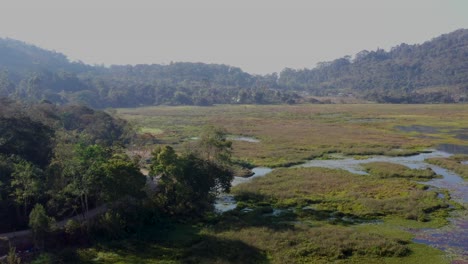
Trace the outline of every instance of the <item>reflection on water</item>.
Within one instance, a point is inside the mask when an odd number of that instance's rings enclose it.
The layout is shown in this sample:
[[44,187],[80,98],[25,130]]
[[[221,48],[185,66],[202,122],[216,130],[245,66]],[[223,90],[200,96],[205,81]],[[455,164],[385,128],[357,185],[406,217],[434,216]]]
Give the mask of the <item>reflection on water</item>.
[[404,132],[414,132],[423,133],[434,134],[439,132],[440,130],[441,129],[432,126],[416,125],[412,125],[408,126],[396,126],[395,128]]
[[438,150],[453,154],[468,154],[468,146],[463,145],[449,144],[441,144],[437,146],[437,148]]
[[235,200],[233,195],[224,193],[221,193],[217,198],[214,204],[215,210],[217,212],[221,213],[229,211],[234,209],[237,207],[236,200]]
[[227,138],[228,140],[239,141],[243,141],[251,143],[258,143],[261,141],[257,139],[252,137],[240,136],[231,136]]
[[416,169],[427,168],[428,164],[424,162],[425,159],[438,157],[445,158],[452,156],[448,153],[439,151],[431,151],[433,152],[423,153],[417,155],[400,157],[375,156],[368,159],[361,159],[347,158],[339,160],[311,160],[299,166],[300,167],[324,167],[329,168],[342,169],[347,170],[354,173],[363,174],[367,174],[360,165],[361,164],[372,162],[388,162],[400,164]]
[[[235,209],[237,205],[233,195],[224,193],[220,195],[219,195],[215,201],[214,207],[216,212],[221,213],[229,211]],[[235,186],[239,184],[251,181],[252,179],[264,176],[272,171],[272,169],[271,168],[261,167],[257,167],[252,169],[253,175],[250,177],[235,177],[230,185]]]
[[233,186],[235,186],[242,183],[248,182],[255,178],[264,176],[272,171],[272,169],[271,168],[263,167],[257,167],[252,169],[253,175],[250,177],[234,177],[234,178],[231,184]]
[[468,216],[466,210],[464,211],[457,211],[452,214],[452,218],[450,219],[450,224],[438,229],[414,230],[415,236],[414,242],[430,245],[465,259],[468,260]]

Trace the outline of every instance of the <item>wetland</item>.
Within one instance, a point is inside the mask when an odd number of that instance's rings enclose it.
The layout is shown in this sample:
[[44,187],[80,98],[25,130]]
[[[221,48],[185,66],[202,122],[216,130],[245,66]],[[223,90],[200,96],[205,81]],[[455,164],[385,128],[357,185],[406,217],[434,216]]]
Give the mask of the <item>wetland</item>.
[[[463,150],[468,144],[463,136],[468,118],[468,110],[465,105],[395,105],[364,104],[360,105],[222,105],[210,107],[150,107],[131,109],[117,109],[117,114],[141,129],[142,133],[157,131],[154,135],[159,144],[172,146],[180,152],[197,137],[203,126],[215,124],[227,130],[233,143],[233,160],[254,172],[252,177],[235,177],[231,193],[219,196],[215,206],[218,213],[213,215],[207,223],[198,225],[183,235],[187,244],[182,250],[169,243],[163,246],[175,252],[168,262],[267,263],[448,263],[467,260],[467,233],[466,202],[467,186],[464,174],[467,165]],[[156,250],[163,244],[153,241],[148,256],[137,256],[144,262],[153,255],[161,254]],[[181,236],[180,231],[188,227],[179,227],[166,236],[171,237]],[[226,254],[195,254],[193,250],[200,252],[220,251]],[[92,254],[111,254],[102,247]],[[214,241],[223,241],[222,246],[213,246]],[[140,148],[153,148],[151,144],[143,144]],[[242,247],[251,257],[239,252]]]

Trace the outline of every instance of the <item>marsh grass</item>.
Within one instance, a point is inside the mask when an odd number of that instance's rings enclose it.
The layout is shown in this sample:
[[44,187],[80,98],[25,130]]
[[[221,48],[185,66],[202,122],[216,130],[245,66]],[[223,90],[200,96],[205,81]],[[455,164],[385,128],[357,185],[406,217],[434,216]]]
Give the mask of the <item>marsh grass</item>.
[[[354,105],[224,105],[209,107],[167,107],[163,106],[128,109],[117,109],[117,115],[132,122],[143,131],[155,131],[155,136],[161,144],[169,144],[180,149],[190,138],[198,136],[204,125],[216,125],[226,128],[231,134],[253,137],[261,141],[257,143],[233,141],[234,157],[256,166],[279,167],[300,163],[310,159],[318,158],[328,153],[341,153],[354,156],[373,155],[405,156],[415,154],[428,147],[442,143],[463,144],[451,131],[463,128],[463,122],[468,119],[468,110],[461,105],[399,105],[358,104]],[[432,138],[420,138],[425,134],[402,131],[394,127],[411,125],[434,126],[439,128],[450,127],[450,131],[441,129],[437,134],[431,134]]]
[[361,165],[371,176],[375,176],[381,178],[400,178],[416,180],[429,180],[435,178],[442,178],[433,171],[429,168],[425,169],[411,169],[403,165],[387,162],[372,162],[370,163],[366,163]]
[[251,183],[236,186],[232,190],[238,200],[246,204],[254,205],[260,203],[270,204],[274,207],[285,208],[294,207],[301,208],[312,206],[317,211],[325,210],[348,214],[367,219],[392,215],[423,222],[430,221],[434,218],[442,218],[447,215],[448,201],[438,198],[437,192],[428,190],[421,184],[399,178],[378,178],[365,175],[355,175],[343,170],[335,170],[319,168],[291,168],[275,170],[266,177],[254,179]]

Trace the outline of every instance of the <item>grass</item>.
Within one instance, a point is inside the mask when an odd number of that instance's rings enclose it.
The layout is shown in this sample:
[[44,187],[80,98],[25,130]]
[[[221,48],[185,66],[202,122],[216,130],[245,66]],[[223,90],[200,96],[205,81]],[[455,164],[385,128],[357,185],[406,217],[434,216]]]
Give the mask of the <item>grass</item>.
[[[238,185],[233,190],[241,204],[239,209],[222,216],[220,221],[203,231],[214,236],[234,240],[239,240],[260,250],[266,254],[270,263],[418,263],[423,259],[431,263],[448,263],[449,259],[440,251],[427,246],[411,243],[412,234],[404,230],[410,228],[429,228],[444,225],[448,209],[447,201],[439,199],[434,191],[426,190],[423,185],[402,178],[379,178],[352,174],[345,171],[316,168],[288,168],[276,170],[265,177],[254,179],[251,183]],[[274,208],[284,208],[283,212],[275,216],[271,214]],[[243,211],[244,207],[252,210]]]
[[[323,156],[329,153],[342,153],[346,155],[410,155],[441,143],[464,144],[463,140],[456,138],[452,131],[463,128],[463,122],[468,119],[468,110],[462,105],[402,105],[359,104],[355,105],[222,105],[211,107],[197,107],[193,106],[167,107],[162,106],[127,109],[117,109],[117,115],[130,121],[145,131],[157,131],[155,135],[161,144],[169,144],[177,148],[183,148],[184,143],[199,135],[203,126],[212,124],[226,128],[230,134],[254,137],[261,141],[257,143],[238,141],[233,142],[235,158],[256,166],[279,167],[300,163],[306,160]],[[424,138],[424,134],[416,132],[404,132],[395,127],[412,125],[429,126],[440,128],[436,134],[430,134],[431,138]]]
[[429,180],[435,178],[442,178],[433,171],[429,168],[425,169],[411,169],[403,165],[387,162],[372,162],[368,163],[362,164],[362,166],[370,175],[375,176],[381,178],[402,178],[416,180]]
[[358,218],[373,219],[383,216],[395,216],[425,222],[433,220],[434,225],[438,226],[447,214],[448,202],[437,197],[437,192],[425,190],[424,185],[403,179],[395,178],[375,178],[364,175],[355,175],[346,171],[317,168],[291,168],[287,169],[277,169],[266,177],[254,179],[252,182],[234,187],[233,191],[236,195],[237,199],[245,204],[255,205],[259,203],[269,204],[274,207],[285,208],[293,207],[298,208],[310,207],[313,215],[325,212],[353,215]]

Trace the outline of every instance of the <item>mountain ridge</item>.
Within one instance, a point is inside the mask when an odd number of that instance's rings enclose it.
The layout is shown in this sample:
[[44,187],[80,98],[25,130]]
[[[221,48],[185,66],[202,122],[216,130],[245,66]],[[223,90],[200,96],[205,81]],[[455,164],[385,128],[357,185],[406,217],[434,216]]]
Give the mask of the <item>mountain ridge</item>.
[[282,72],[263,75],[248,74],[240,68],[222,64],[214,64],[187,62],[178,62],[165,65],[158,64],[114,65],[108,67],[87,65],[81,62],[72,62],[62,53],[47,50],[24,42],[11,39],[0,39],[0,96],[32,101],[47,100],[58,104],[81,103],[97,108],[114,107],[131,107],[145,105],[207,105],[223,103],[259,104],[270,103],[286,103],[319,102],[309,96],[351,96],[378,102],[397,103],[467,102],[468,86],[468,29],[460,29],[431,39],[421,44],[408,45],[403,43],[389,50],[361,51],[353,57],[347,56],[328,62],[319,63],[317,67],[309,69],[295,69],[285,68]]

